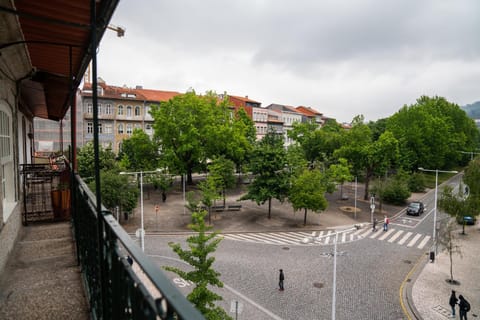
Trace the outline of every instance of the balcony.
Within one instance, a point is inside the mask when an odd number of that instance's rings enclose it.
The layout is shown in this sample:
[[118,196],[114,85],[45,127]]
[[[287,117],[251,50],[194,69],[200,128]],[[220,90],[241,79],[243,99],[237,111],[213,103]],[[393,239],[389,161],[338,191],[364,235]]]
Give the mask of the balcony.
[[[104,209],[97,210],[95,197],[80,177],[74,176],[70,184],[73,196],[68,198],[71,210],[63,211],[64,216],[52,216],[54,219],[43,219],[41,224],[25,214],[24,229],[14,248],[14,253],[9,258],[5,271],[0,278],[0,319],[7,319],[89,319],[205,319],[177,289],[155,264],[146,256],[109,212]],[[49,171],[34,175],[50,182]],[[27,201],[35,201],[26,192]],[[34,204],[30,203],[25,208],[33,208]],[[32,174],[31,167],[28,174]]]

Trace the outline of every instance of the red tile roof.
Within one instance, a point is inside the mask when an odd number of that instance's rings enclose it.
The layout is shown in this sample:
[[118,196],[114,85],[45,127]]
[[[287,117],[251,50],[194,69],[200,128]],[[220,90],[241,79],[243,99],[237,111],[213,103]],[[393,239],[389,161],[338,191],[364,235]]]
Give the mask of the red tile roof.
[[[155,102],[167,101],[176,96],[182,94],[177,92],[171,91],[164,91],[149,89],[144,89],[130,88],[125,86],[123,87],[108,85],[104,82],[98,82],[98,85],[102,87],[104,91],[102,97],[110,98],[123,99],[128,99],[148,101]],[[85,83],[83,87],[83,91],[88,90],[82,94],[86,95],[90,95],[92,89],[90,83]],[[130,96],[124,96],[126,95],[132,95]]]
[[310,107],[300,106],[296,108],[296,110],[302,113],[307,116],[313,117],[314,116],[322,116],[322,113],[319,112]]

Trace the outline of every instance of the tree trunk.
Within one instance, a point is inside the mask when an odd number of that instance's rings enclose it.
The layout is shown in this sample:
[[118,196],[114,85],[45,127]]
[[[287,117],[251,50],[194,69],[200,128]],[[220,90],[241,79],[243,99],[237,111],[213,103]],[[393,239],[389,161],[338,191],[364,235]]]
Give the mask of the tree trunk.
[[306,226],[307,214],[307,208],[303,209],[305,210],[304,213],[304,226]]
[[364,200],[368,200],[369,190],[369,184],[371,176],[371,172],[370,169],[367,169],[366,172],[365,181],[365,185]]
[[454,280],[453,275],[453,260],[452,256],[453,254],[452,249],[453,251],[451,240],[452,242],[451,233],[450,236],[449,250],[450,266],[450,277],[451,275],[450,283],[453,283]]
[[272,218],[271,217],[271,198],[269,198],[268,203],[268,219]]
[[193,183],[192,173],[192,169],[190,167],[187,171],[187,183],[188,185],[192,185]]

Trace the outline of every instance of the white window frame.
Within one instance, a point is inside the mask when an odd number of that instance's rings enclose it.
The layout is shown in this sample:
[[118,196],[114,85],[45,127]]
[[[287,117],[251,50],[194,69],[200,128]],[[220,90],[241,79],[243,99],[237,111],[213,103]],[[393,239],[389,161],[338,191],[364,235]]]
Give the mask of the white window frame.
[[16,185],[14,173],[13,140],[13,118],[10,110],[7,104],[0,100],[0,166],[2,190],[2,198],[3,202],[1,204],[3,208],[3,222],[6,222],[12,213],[16,203],[15,196]]

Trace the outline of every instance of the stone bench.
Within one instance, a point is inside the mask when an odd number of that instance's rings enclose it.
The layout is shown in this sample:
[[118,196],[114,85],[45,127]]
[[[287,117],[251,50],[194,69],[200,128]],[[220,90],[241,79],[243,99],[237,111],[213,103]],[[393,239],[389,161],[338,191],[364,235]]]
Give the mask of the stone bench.
[[211,209],[216,212],[221,212],[225,210],[225,206],[221,205],[217,206],[212,206]]
[[228,205],[227,210],[228,211],[240,211],[242,207],[241,203],[240,205]]

